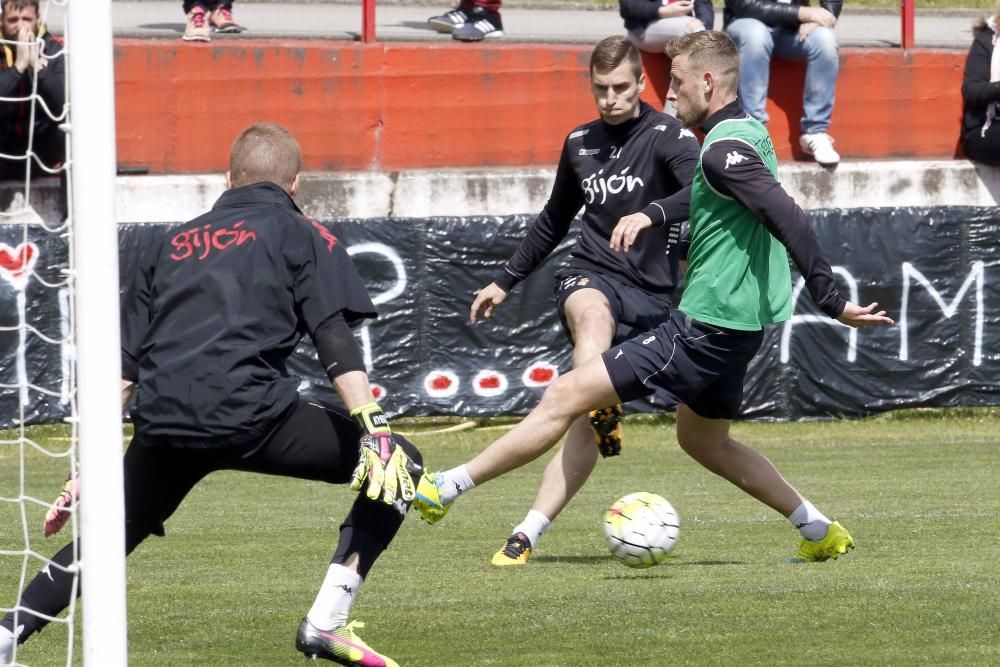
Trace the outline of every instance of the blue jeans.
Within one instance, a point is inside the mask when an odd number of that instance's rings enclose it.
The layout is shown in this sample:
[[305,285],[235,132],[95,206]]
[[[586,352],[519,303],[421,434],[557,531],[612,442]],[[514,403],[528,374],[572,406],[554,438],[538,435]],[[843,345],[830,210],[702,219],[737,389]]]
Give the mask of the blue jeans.
[[766,103],[772,55],[788,59],[807,61],[803,100],[803,117],[799,123],[802,134],[825,132],[830,124],[835,96],[835,87],[839,69],[838,45],[833,29],[817,26],[803,42],[799,41],[797,29],[768,26],[757,19],[745,18],[732,21],[726,29],[740,51],[739,94],[746,112],[762,123],[767,123]]

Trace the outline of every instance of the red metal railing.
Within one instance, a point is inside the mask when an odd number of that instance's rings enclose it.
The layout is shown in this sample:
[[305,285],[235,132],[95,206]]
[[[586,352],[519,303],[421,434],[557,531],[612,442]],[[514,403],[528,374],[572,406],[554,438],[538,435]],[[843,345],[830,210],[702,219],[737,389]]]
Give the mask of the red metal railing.
[[[365,43],[375,42],[376,38],[375,17],[375,0],[362,0],[363,13],[362,18],[362,26],[361,41]],[[903,0],[903,2],[911,2],[914,0]]]
[[901,7],[901,45],[903,49],[909,49],[914,47],[915,43],[914,30],[915,0],[902,0]]

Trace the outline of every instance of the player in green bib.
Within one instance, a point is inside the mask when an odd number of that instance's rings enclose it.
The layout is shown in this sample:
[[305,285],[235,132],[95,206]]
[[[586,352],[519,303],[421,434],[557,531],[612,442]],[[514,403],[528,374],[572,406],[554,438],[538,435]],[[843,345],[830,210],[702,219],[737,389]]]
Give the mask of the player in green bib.
[[[749,210],[734,198],[722,195],[710,186],[700,164],[692,184],[692,204],[690,210],[691,245],[688,254],[687,288],[680,305],[681,311],[705,323],[743,331],[755,331],[770,323],[786,320],[792,313],[790,272],[785,248]],[[746,154],[759,158],[773,178],[777,179],[777,163],[769,136],[763,126],[753,118],[728,119],[715,126],[706,138],[701,155],[717,141],[735,141]]]
[[[865,308],[844,299],[837,291],[832,273],[802,210],[779,185],[773,146],[764,127],[745,113],[737,97],[740,55],[727,34],[709,30],[684,36],[671,42],[671,83],[668,95],[685,127],[700,126],[706,135],[691,187],[690,222],[691,237],[685,290],[678,308],[657,328],[611,348],[602,355],[562,376],[548,387],[539,404],[522,422],[465,465],[421,478],[414,504],[431,523],[442,518],[459,494],[536,458],[555,443],[574,418],[588,411],[655,393],[677,404],[677,436],[680,446],[697,461],[789,519],[801,536],[793,562],[812,562],[836,558],[855,546],[846,528],[828,518],[789,484],[766,457],[730,437],[730,421],[739,415],[747,366],[761,345],[764,326],[790,318],[792,286],[788,257],[794,261],[815,304],[827,315],[851,327],[894,324],[874,302]],[[611,247],[627,253],[641,231],[651,226],[650,218],[639,212],[622,218],[611,235]]]

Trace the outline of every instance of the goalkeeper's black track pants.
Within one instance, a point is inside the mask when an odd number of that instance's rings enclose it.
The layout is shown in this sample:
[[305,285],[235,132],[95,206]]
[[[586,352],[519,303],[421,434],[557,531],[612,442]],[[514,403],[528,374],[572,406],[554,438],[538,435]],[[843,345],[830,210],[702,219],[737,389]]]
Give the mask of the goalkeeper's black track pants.
[[[126,535],[126,554],[131,553],[149,534],[164,535],[164,522],[173,514],[189,491],[206,475],[217,470],[237,470],[341,484],[349,482],[358,460],[360,431],[353,419],[341,412],[301,399],[290,417],[263,442],[235,448],[180,448],[165,446],[151,447],[135,436],[124,457]],[[359,574],[364,578],[380,554],[386,549],[401,525],[408,506],[399,501],[393,506],[370,500],[361,492],[340,527],[340,539],[330,562],[343,563],[353,552],[359,556]],[[0,623],[12,631],[16,624],[24,626],[19,638],[20,644],[49,622],[24,608],[54,617],[68,607],[73,595],[74,575],[64,570],[73,560],[73,546],[71,542],[52,558],[54,564],[41,571],[25,589],[19,601],[20,612],[7,614]],[[398,435],[396,439],[413,461],[422,465],[421,453],[409,442]],[[302,509],[322,516],[326,507]],[[227,508],[219,507],[220,521],[224,521]],[[87,480],[81,480],[82,494],[86,493]]]

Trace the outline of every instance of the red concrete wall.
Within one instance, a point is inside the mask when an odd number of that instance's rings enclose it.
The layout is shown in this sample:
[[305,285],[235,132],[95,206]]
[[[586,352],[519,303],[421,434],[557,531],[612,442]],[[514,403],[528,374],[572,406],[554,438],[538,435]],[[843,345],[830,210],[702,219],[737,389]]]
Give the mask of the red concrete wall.
[[[240,129],[255,121],[273,121],[287,126],[301,141],[308,170],[394,170],[419,168],[553,165],[557,160],[562,138],[573,126],[597,116],[588,89],[588,45],[493,44],[483,47],[460,44],[353,43],[330,41],[233,40],[224,45],[119,38],[115,43],[119,164],[160,173],[224,171],[230,143]],[[950,158],[955,154],[961,111],[960,87],[965,51],[841,49],[841,70],[831,131],[844,158]],[[772,72],[771,130],[780,159],[792,159],[801,109],[802,65],[777,61]],[[646,57],[649,85],[644,97],[659,108],[666,93],[666,59]]]

